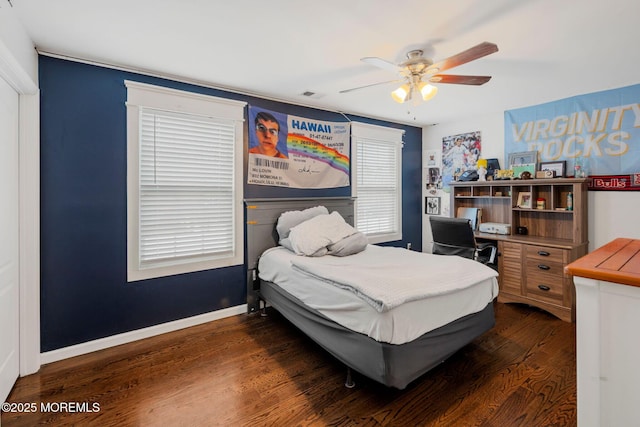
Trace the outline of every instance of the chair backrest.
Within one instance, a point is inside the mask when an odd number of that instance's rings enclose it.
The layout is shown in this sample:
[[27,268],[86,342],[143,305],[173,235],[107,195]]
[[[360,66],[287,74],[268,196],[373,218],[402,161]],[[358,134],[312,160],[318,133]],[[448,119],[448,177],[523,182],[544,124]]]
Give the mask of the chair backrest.
[[433,238],[433,246],[432,253],[444,255],[457,255],[472,259],[474,259],[476,248],[476,244],[474,234],[470,224],[470,220],[465,218],[453,218],[438,216],[430,216],[430,221]]
[[481,221],[482,214],[482,210],[479,208],[472,208],[458,207],[455,217],[460,218],[465,218],[470,220],[470,225],[473,231],[478,230],[478,226]]

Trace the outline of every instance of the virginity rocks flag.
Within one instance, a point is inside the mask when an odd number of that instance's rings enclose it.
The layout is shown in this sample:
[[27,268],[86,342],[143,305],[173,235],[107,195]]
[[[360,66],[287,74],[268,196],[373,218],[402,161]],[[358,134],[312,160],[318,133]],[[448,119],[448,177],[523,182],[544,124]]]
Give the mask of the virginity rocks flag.
[[505,111],[505,153],[537,151],[540,162],[566,161],[567,175],[573,176],[576,163],[581,163],[581,167],[586,166],[590,190],[640,190],[640,84],[626,87],[577,96],[530,107]]

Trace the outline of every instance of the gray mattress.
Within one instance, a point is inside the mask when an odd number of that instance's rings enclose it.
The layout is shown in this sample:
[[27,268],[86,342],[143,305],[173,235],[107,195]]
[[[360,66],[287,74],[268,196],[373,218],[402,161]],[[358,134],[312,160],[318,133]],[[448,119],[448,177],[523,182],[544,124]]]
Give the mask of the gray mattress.
[[350,330],[336,323],[305,305],[298,299],[272,282],[260,281],[260,296],[303,332],[345,365],[366,376],[387,386],[403,389],[411,382],[442,362],[458,350],[494,326],[495,322],[493,303],[489,303],[484,310],[461,318],[425,334],[411,342],[399,345],[379,342],[367,336]]

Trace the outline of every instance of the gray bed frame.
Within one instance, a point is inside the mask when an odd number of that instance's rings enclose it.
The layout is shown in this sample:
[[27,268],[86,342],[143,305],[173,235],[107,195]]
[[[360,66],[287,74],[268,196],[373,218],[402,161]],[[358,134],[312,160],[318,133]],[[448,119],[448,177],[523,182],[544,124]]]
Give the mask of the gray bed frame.
[[387,386],[403,389],[411,382],[444,361],[458,350],[493,327],[495,320],[492,301],[481,311],[461,318],[425,334],[411,342],[399,345],[379,342],[363,334],[352,331],[334,322],[273,283],[259,279],[257,268],[260,255],[267,249],[277,245],[278,236],[275,228],[279,215],[283,212],[323,205],[330,211],[339,211],[347,222],[353,225],[354,211],[354,200],[350,198],[325,198],[321,199],[257,199],[245,200],[247,223],[247,251],[248,269],[247,304],[249,313],[260,311],[261,301],[271,306],[322,347],[349,368],[347,383],[349,387],[351,369]]

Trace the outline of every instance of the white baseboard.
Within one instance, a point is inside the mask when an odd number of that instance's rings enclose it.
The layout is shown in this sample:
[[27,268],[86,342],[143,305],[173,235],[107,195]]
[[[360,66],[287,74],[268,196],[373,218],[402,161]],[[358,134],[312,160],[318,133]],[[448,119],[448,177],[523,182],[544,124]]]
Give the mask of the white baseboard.
[[103,338],[75,345],[41,353],[41,364],[46,364],[85,354],[150,337],[194,326],[247,312],[247,304],[228,308],[166,323],[124,333]]

